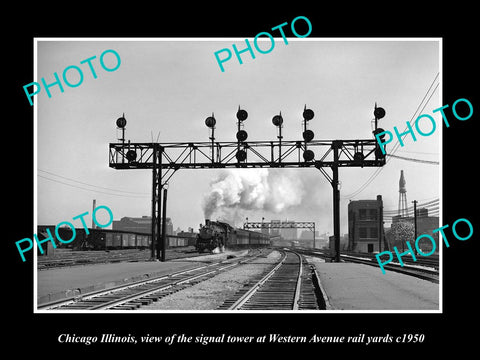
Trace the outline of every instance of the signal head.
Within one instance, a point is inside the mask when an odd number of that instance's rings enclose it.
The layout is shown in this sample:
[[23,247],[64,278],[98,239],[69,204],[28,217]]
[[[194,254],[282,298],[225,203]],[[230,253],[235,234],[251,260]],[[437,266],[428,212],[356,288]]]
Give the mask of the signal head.
[[307,150],[303,153],[303,157],[306,162],[311,161],[314,159],[314,154],[312,150]]
[[243,121],[247,119],[248,115],[247,111],[239,108],[239,110],[238,110],[236,115],[238,120],[241,121]]
[[238,131],[236,135],[237,139],[237,140],[242,142],[246,140],[248,136],[247,132],[245,130],[242,130]]
[[236,157],[239,162],[245,161],[247,156],[246,152],[244,150],[240,150],[236,153]]
[[136,153],[134,150],[130,150],[126,153],[126,157],[129,162],[135,161],[136,159],[137,154]]
[[354,155],[354,162],[361,163],[364,159],[364,154],[361,152],[356,152]]
[[303,112],[303,114],[304,120],[308,121],[312,119],[313,119],[314,115],[314,114],[313,110],[305,108]]
[[[379,145],[377,140],[377,142],[375,150],[375,155],[376,159],[384,159],[386,155],[384,152],[385,152],[385,145]],[[377,129],[373,131],[374,136],[376,139],[376,135],[383,133],[385,130],[381,128],[377,128]],[[380,141],[383,142],[384,142],[384,140],[385,134],[381,134],[383,135],[380,135]],[[383,147],[383,152],[382,150]]]
[[385,110],[381,107],[375,107],[374,111],[374,115],[376,119],[382,119],[386,114]]
[[215,118],[213,117],[213,113],[212,116],[207,117],[205,121],[205,125],[210,128],[213,128],[215,126],[216,122]]
[[283,122],[283,118],[282,118],[281,114],[279,115],[275,115],[272,119],[272,123],[276,126],[281,126]]
[[[386,131],[382,128],[378,128],[374,130],[373,133],[374,137],[376,137],[376,135],[381,133]],[[382,135],[383,138],[386,135]]]
[[116,120],[116,124],[118,128],[123,128],[125,127],[127,122],[124,116],[123,114],[123,116],[119,118]]
[[310,142],[314,138],[314,134],[312,130],[305,130],[303,133],[303,137],[306,142]]

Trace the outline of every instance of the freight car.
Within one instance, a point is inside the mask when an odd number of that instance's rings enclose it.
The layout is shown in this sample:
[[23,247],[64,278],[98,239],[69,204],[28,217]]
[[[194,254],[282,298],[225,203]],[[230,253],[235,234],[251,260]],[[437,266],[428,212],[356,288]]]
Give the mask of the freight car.
[[204,225],[200,225],[199,233],[197,237],[195,246],[197,251],[201,253],[206,250],[211,252],[224,251],[226,247],[230,248],[253,247],[263,247],[270,246],[270,239],[269,235],[258,232],[235,228],[227,223],[216,221],[211,221],[207,219]]
[[[89,234],[86,233],[84,228],[79,228],[75,229],[75,237],[71,228],[59,228],[58,231],[60,238],[65,239],[75,238],[72,242],[65,244],[56,239],[54,226],[39,225],[37,231],[40,240],[49,237],[45,229],[49,229],[50,233],[55,237],[55,242],[59,248],[70,248],[73,250],[100,250],[123,249],[147,249],[151,248],[151,235],[142,233],[117,230],[101,229],[89,229]],[[166,235],[166,248],[194,246],[196,241],[194,233],[188,236],[184,236]]]

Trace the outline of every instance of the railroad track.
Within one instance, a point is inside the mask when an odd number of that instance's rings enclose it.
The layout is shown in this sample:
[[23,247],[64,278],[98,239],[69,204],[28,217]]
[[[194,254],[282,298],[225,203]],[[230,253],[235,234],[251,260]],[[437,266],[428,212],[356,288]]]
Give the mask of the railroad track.
[[[390,263],[383,266],[387,270],[398,272],[407,275],[430,281],[435,283],[439,283],[439,278],[438,263],[436,268],[432,269],[419,267],[414,265],[404,265],[403,267],[399,264],[394,263]],[[349,255],[341,255],[341,259],[346,262],[350,262],[359,263],[371,266],[379,267],[378,263],[375,257],[371,258],[365,258],[357,257]],[[321,257],[326,259],[330,259],[330,256],[318,251],[312,251],[303,249],[298,251],[304,254],[311,256]]]
[[197,267],[183,271],[144,280],[103,290],[93,292],[79,296],[39,305],[38,310],[133,310],[145,305],[149,304],[173,293],[210,278],[222,272],[252,261],[265,254],[261,251],[251,255],[248,255],[241,259],[236,258]]
[[[414,266],[408,265],[401,266],[400,264],[390,263],[383,266],[385,270],[388,270],[401,273],[407,275],[426,280],[436,283],[439,283],[439,273],[438,269],[434,269],[422,268]],[[358,258],[348,257],[343,259],[347,262],[351,262],[365,264],[370,266],[374,266],[379,267],[378,262],[371,260]]]
[[301,255],[295,252],[289,251],[282,251],[282,256],[279,262],[269,271],[245,285],[243,289],[236,293],[234,297],[224,302],[224,304],[217,309],[221,310],[291,310],[318,309],[318,305],[312,278],[313,269],[308,267]]
[[[52,258],[39,256],[37,260],[37,270],[44,270],[69,266],[85,265],[122,262],[128,262],[147,261],[151,259],[151,253],[147,250],[128,250],[113,250],[105,251],[101,250],[83,251],[66,251]],[[177,248],[166,249],[166,259],[201,256],[201,254],[193,251],[193,247],[181,247]]]

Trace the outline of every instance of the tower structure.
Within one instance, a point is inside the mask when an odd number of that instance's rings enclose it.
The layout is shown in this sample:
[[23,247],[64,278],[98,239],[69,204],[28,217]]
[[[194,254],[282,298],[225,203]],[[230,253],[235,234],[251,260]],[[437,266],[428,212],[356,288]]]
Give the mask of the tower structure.
[[[333,220],[334,262],[340,262],[340,192],[339,169],[345,167],[380,167],[385,165],[385,149],[380,147],[377,139],[315,140],[313,131],[307,129],[307,124],[314,116],[314,111],[305,107],[303,113],[303,140],[285,141],[281,133],[283,118],[280,114],[273,117],[272,122],[278,129],[278,141],[247,141],[247,133],[242,128],[242,122],[247,119],[247,112],[239,108],[237,112],[238,126],[237,141],[215,141],[214,132],[216,121],[213,114],[205,120],[205,125],[211,129],[210,142],[140,143],[125,142],[123,131],[127,122],[123,116],[117,120],[117,128],[122,130],[121,142],[109,144],[109,166],[116,169],[152,169],[152,224],[151,229],[152,239],[151,246],[152,258],[154,258],[156,245],[158,259],[165,257],[165,231],[160,238],[160,227],[162,191],[174,173],[180,169],[229,168],[317,168],[330,183],[333,191]],[[385,115],[385,110],[375,106],[374,114],[376,121]],[[385,132],[378,127],[372,132],[381,138]]]
[[408,215],[407,212],[406,183],[403,170],[401,170],[400,178],[399,183],[399,195],[398,212],[398,216],[405,217]]

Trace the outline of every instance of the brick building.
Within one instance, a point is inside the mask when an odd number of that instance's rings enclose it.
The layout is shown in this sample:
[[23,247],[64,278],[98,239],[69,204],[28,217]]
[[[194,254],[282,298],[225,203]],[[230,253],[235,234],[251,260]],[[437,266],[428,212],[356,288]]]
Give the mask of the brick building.
[[[378,195],[376,200],[365,200],[351,201],[348,205],[348,251],[369,253],[378,252],[380,239],[383,239],[383,203],[381,195]],[[385,250],[383,242],[381,246],[381,251]]]

